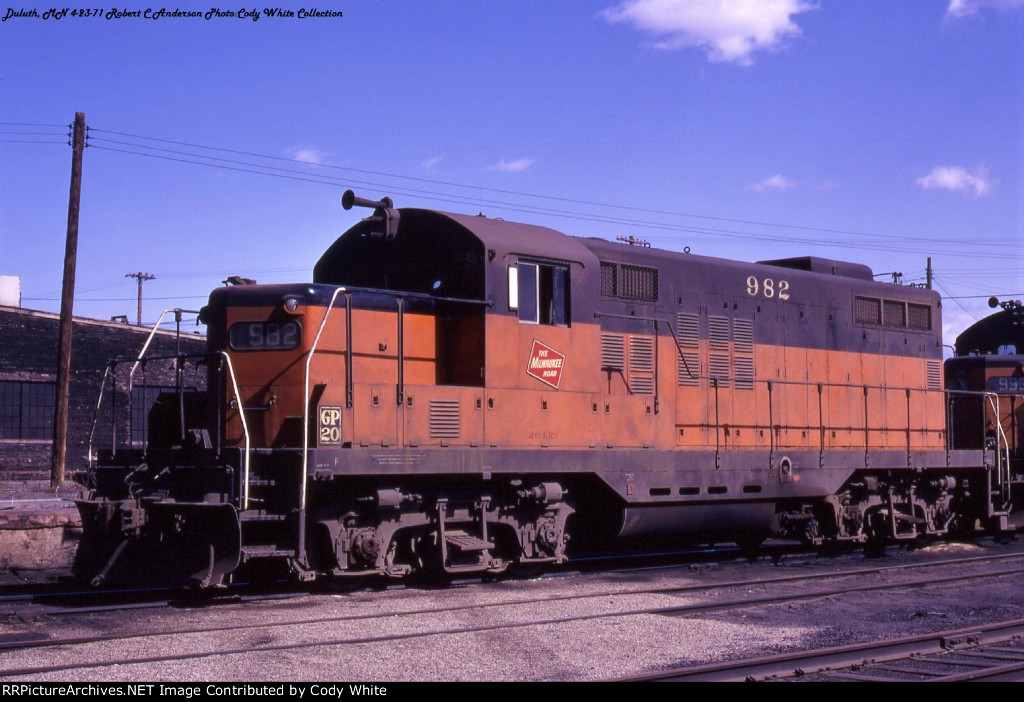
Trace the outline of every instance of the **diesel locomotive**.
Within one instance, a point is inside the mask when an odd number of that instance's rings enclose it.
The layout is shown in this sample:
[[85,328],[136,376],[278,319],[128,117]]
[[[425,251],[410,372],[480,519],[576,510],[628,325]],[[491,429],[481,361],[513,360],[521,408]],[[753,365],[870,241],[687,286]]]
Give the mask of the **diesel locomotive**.
[[207,328],[207,353],[175,356],[171,363],[203,376],[203,386],[164,392],[150,408],[148,438],[99,450],[79,500],[84,532],[74,570],[92,582],[147,580],[211,587],[230,581],[238,573],[285,569],[297,579],[505,572],[564,562],[577,548],[666,538],[737,543],[752,549],[770,534],[814,543],[881,543],[1013,527],[1018,477],[985,441],[951,443],[943,375],[940,295],[928,289],[877,282],[867,266],[813,257],[745,263],[568,235],[543,227],[363,200],[348,191],[342,203],[374,210],[329,246],[313,269],[312,282],[282,285],[237,284],[215,289],[199,317]]

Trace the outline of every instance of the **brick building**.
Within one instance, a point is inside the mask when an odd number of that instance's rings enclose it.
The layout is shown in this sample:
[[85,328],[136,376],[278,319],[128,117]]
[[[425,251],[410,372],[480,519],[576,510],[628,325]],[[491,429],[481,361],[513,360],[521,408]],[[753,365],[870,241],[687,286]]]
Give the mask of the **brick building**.
[[[154,360],[137,369],[129,392],[130,363],[118,363],[114,374],[117,391],[111,396],[112,381],[107,378],[102,405],[97,413],[97,401],[109,360],[136,358],[152,329],[133,325],[75,317],[73,331],[66,469],[69,475],[87,466],[90,431],[95,449],[108,447],[113,437],[120,442],[142,443],[146,439],[145,416],[161,389],[174,388],[176,380],[173,360]],[[13,306],[0,306],[0,479],[48,477],[51,458],[57,369],[59,314],[28,310]],[[181,353],[201,353],[205,348],[205,336],[182,333],[179,342],[173,330],[156,332],[146,357],[174,356],[178,347]],[[205,384],[205,371],[190,363],[183,375],[183,387],[201,390]]]

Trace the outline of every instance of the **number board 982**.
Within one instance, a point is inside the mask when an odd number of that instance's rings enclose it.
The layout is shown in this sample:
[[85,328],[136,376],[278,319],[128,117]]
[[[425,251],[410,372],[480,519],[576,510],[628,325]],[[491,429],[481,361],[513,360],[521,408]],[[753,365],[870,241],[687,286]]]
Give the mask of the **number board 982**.
[[290,350],[298,347],[301,335],[299,323],[292,321],[282,323],[270,322],[243,322],[232,325],[229,331],[229,343],[232,349],[239,351],[266,350]]

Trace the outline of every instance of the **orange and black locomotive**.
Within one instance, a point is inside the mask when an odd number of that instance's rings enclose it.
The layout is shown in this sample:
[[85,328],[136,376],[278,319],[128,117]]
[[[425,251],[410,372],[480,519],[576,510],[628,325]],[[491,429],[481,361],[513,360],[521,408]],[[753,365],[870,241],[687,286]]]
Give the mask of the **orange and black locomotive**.
[[203,368],[206,388],[154,405],[149,420],[164,427],[145,444],[101,451],[79,503],[85,531],[76,569],[96,581],[151,577],[212,587],[242,568],[285,566],[298,578],[506,571],[566,561],[575,545],[640,542],[663,537],[757,545],[769,534],[822,542],[884,542],[1012,525],[1012,484],[985,445],[950,448],[943,374],[939,295],[931,290],[876,282],[866,266],[811,257],[745,263],[571,236],[538,226],[361,200],[347,192],[342,204],[375,210],[334,242],[315,265],[311,284],[226,286],[213,291],[200,319],[207,325],[208,353],[174,360]]

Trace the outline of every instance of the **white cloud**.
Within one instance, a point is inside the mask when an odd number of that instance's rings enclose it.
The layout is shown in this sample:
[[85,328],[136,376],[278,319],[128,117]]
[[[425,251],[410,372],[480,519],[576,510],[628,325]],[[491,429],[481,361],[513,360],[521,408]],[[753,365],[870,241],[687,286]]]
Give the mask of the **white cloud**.
[[977,198],[987,196],[991,191],[993,184],[985,169],[981,168],[976,169],[974,174],[968,173],[964,168],[957,166],[939,166],[932,169],[930,173],[916,180],[917,185],[921,188],[927,190],[941,189],[959,193]]
[[428,171],[432,170],[432,169],[443,161],[445,157],[445,154],[440,154],[440,155],[429,158],[423,161],[421,164],[422,169]]
[[488,167],[487,170],[492,171],[506,172],[510,173],[523,171],[530,167],[535,160],[531,158],[520,158],[513,161],[509,161],[502,159]]
[[[951,345],[955,343],[956,338],[968,328],[985,316],[986,312],[977,309],[970,311],[947,301],[942,310],[942,335],[944,343]],[[953,355],[952,349],[944,349],[944,357],[948,358]]]
[[608,23],[625,23],[659,37],[654,48],[673,50],[689,47],[699,47],[705,50],[710,61],[730,62],[742,65],[751,65],[756,51],[773,51],[781,49],[789,39],[801,35],[801,30],[792,20],[792,16],[817,7],[805,0],[622,0],[618,6],[604,10],[601,14]]
[[1010,11],[1024,7],[1024,0],[950,0],[946,15],[947,18],[960,18],[972,16],[984,9],[994,9],[1000,11]]
[[758,182],[748,185],[746,189],[758,192],[768,192],[789,190],[795,188],[797,184],[793,181],[786,178],[780,174],[777,174]]
[[288,152],[290,158],[297,161],[312,165],[323,165],[326,158],[329,154],[312,147],[292,147]]

